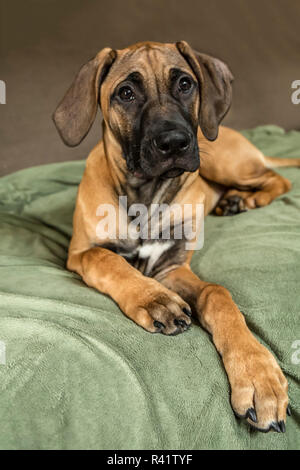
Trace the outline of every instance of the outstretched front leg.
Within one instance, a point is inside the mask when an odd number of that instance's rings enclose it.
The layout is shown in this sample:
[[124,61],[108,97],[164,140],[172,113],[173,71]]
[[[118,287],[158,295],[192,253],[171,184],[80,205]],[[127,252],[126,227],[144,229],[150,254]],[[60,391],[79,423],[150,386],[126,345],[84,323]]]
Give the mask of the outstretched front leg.
[[191,305],[195,316],[199,319],[201,324],[212,336],[215,345],[222,358],[227,373],[231,388],[231,401],[233,409],[238,417],[246,418],[249,423],[258,430],[266,432],[272,429],[278,432],[285,432],[286,413],[289,412],[287,391],[288,387],[287,381],[272,354],[262,345],[257,341],[248,328],[243,316],[234,302],[229,292],[223,287],[215,284],[202,281],[193,273],[187,264],[169,273],[160,281],[169,289],[175,291],[187,302]]
[[165,287],[154,279],[145,276],[133,267],[121,256],[107,249],[99,247],[93,247],[81,253],[75,253],[70,251],[67,265],[69,270],[74,271],[81,275],[86,284],[97,289],[101,292],[107,294],[117,303],[124,314],[146,330],[152,333],[162,333],[166,335],[175,335],[184,332],[191,324],[191,311],[189,306],[179,295]]

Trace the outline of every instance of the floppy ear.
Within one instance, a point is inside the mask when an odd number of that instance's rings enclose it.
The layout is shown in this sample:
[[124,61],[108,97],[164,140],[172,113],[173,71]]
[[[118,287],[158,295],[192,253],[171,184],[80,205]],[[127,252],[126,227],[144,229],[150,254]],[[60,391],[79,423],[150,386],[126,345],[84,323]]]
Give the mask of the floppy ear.
[[199,85],[200,99],[199,122],[202,131],[204,135],[208,140],[212,141],[216,139],[218,135],[218,126],[230,108],[232,97],[232,89],[231,85],[233,77],[227,65],[218,59],[209,56],[195,51],[184,41],[176,42],[177,49],[184,57],[196,75]]
[[71,86],[58,106],[53,115],[53,119],[57,129],[64,142],[70,146],[76,146],[82,141],[89,131],[94,121],[96,116],[100,90],[100,86],[103,81],[116,57],[116,52],[109,48],[105,48],[98,53],[95,57],[87,63],[80,69]]

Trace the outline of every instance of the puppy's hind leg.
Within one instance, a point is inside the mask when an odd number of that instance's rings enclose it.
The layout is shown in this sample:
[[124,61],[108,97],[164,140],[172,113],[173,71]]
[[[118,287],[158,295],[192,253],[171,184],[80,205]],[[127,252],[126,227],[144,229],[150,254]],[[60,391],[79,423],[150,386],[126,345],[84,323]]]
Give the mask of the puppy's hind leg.
[[207,154],[207,158],[204,154],[200,174],[209,180],[224,186],[224,194],[221,198],[215,212],[219,215],[231,215],[246,210],[264,206],[269,204],[277,197],[290,190],[291,184],[287,179],[276,173],[273,169],[279,167],[300,167],[300,158],[278,158],[266,156],[249,141],[239,133],[230,129],[224,128],[220,128],[220,134],[218,139],[208,147]]
[[275,172],[271,170],[265,170],[265,172],[258,178],[256,183],[252,184],[254,188],[249,191],[245,191],[237,189],[231,189],[226,192],[225,193],[219,202],[215,210],[216,215],[226,216],[227,215],[235,215],[241,212],[244,212],[248,210],[266,206],[279,196],[287,192],[291,189],[291,185],[290,181]]
[[234,188],[227,190],[220,200],[215,210],[216,215],[234,215],[247,210],[266,206],[279,196],[287,192],[291,189],[291,184],[289,180],[273,171],[273,168],[282,167],[300,167],[300,158],[280,158],[264,156],[261,153],[261,158],[256,160],[254,176],[243,178],[242,170],[239,175],[239,179]]

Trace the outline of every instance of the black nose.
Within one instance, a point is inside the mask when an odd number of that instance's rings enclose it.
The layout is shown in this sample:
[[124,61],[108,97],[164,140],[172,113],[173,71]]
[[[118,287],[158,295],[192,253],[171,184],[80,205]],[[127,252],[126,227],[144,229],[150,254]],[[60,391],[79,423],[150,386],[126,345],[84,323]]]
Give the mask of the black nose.
[[156,136],[153,141],[154,145],[158,151],[162,154],[166,156],[186,152],[190,145],[191,140],[189,134],[183,131],[179,130],[173,130],[169,131],[165,131]]

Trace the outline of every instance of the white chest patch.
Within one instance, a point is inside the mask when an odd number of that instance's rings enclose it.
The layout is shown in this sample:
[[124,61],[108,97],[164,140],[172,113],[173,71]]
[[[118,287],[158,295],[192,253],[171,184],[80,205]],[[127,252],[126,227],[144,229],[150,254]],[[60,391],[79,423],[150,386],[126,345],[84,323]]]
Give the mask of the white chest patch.
[[148,275],[151,271],[153,267],[160,257],[166,251],[174,245],[174,241],[169,240],[162,242],[156,241],[152,243],[147,243],[138,248],[138,256],[143,259],[147,259],[148,257],[148,261],[147,268],[145,274]]

